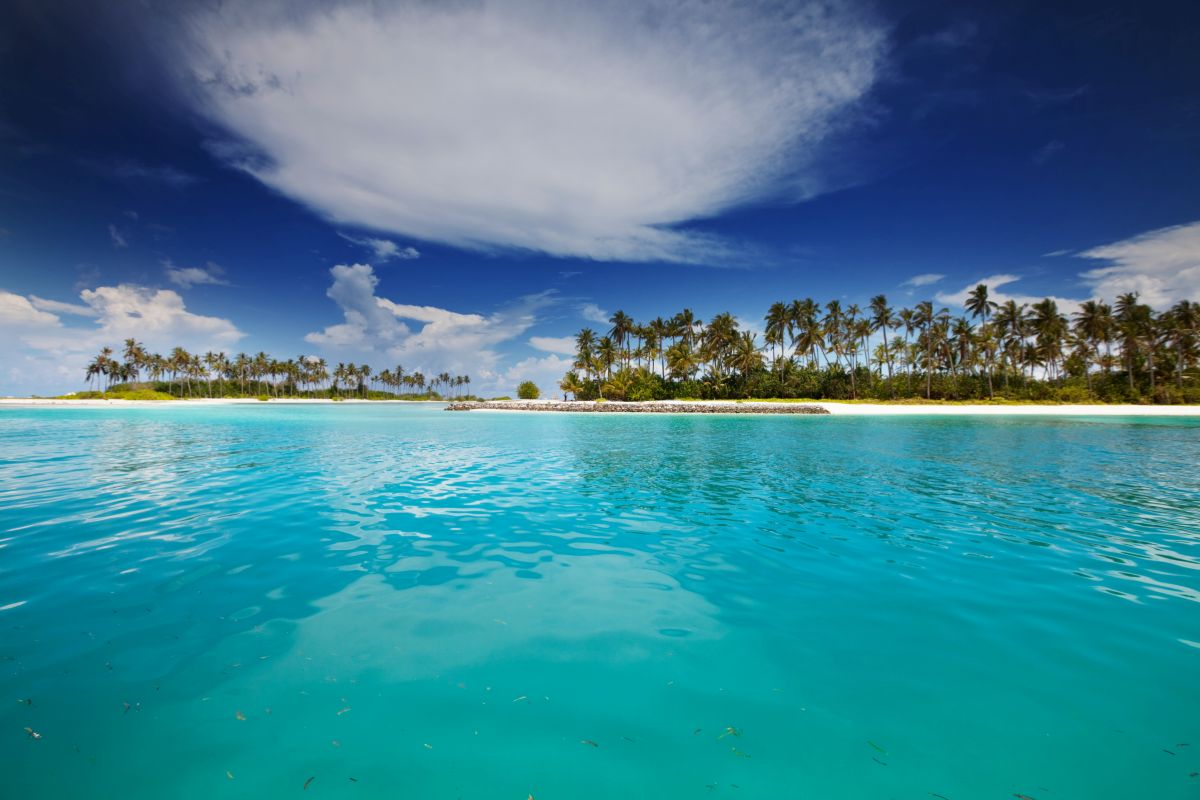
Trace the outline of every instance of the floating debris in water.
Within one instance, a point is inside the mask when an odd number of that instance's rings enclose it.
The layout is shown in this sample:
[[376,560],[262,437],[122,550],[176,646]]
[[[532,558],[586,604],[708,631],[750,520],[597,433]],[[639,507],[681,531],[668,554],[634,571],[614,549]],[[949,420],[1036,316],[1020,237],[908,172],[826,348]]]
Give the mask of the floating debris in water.
[[348,707],[344,707],[338,711],[336,715],[340,716],[346,713],[351,710],[351,708],[347,706]]
[[236,720],[241,721],[246,721],[246,716],[241,710],[237,710],[235,714]]
[[234,774],[233,776],[232,772],[227,770],[225,774],[226,774],[227,779],[232,780],[234,779]]
[[512,702],[517,702],[525,700],[527,700],[527,696],[523,695],[518,697],[514,698]]
[[1018,800],[1035,800],[1037,799],[1027,795],[1021,794],[1014,794],[1014,797],[1018,798]]
[[336,747],[340,747],[341,743],[337,740],[335,739],[336,740],[331,740],[331,742],[332,746]]
[[1173,752],[1164,748],[1163,747],[1162,752],[1163,752],[1173,756],[1177,754]]
[[357,783],[358,781],[358,779],[352,776],[348,778],[349,781]]
[[434,749],[432,745],[428,743],[424,743],[423,747],[430,750]]
[[25,732],[31,739],[38,740],[42,738],[43,735],[29,727],[25,727],[24,730]]
[[621,738],[626,741],[633,743],[636,743],[635,740],[627,736],[622,735]]
[[583,739],[580,743],[596,748],[600,747],[598,743],[592,740],[588,739]]
[[872,755],[872,760],[879,764],[883,766],[888,766],[886,762],[884,762],[877,758],[873,756]]
[[742,731],[732,726],[728,726],[722,734],[718,736],[718,741],[726,737],[731,735],[736,737],[740,737],[742,735]]
[[31,698],[24,698],[16,700],[19,704],[30,706],[34,703]]
[[929,795],[940,800],[951,800],[944,795],[932,792],[928,792]]
[[749,759],[751,756],[745,752],[741,751],[735,747],[731,747],[731,751],[735,756]]
[[873,741],[868,740],[868,744],[877,751],[883,754],[887,754],[887,751],[882,747]]
[[304,790],[307,790],[312,782],[315,780],[315,776],[311,776],[304,782],[303,787]]

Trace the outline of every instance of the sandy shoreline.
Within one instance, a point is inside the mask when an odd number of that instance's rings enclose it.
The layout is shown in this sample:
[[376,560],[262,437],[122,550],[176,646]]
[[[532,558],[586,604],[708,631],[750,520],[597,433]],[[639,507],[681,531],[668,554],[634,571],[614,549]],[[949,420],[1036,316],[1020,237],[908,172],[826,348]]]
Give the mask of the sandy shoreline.
[[[697,401],[669,400],[638,404],[642,409],[633,409],[633,405],[610,401],[604,404],[607,413],[644,413],[648,410],[658,413],[698,413],[698,409],[683,408],[689,406],[705,406],[703,413],[782,414],[812,414],[812,410],[783,411],[787,407],[817,407],[833,416],[1063,416],[1200,417],[1200,405],[1163,406],[1102,404],[1088,405],[900,404],[847,403],[832,401],[797,403],[742,402],[729,400]],[[235,398],[201,398],[171,401],[38,399],[20,398],[0,398],[0,408],[41,407],[94,407],[98,408],[153,407],[166,408],[235,405],[320,405],[324,404],[447,405],[441,401],[387,400],[272,399],[267,401]],[[535,401],[491,401],[473,411],[530,411],[529,404],[544,407],[562,404],[563,408],[538,408],[556,413],[595,413],[569,409],[574,404],[551,400]]]
[[447,401],[421,400],[367,400],[354,398],[339,400],[303,398],[274,398],[264,401],[253,398],[197,398],[166,401],[156,400],[88,399],[35,398],[0,398],[0,408],[7,407],[146,407],[214,406],[235,405],[316,405],[329,404],[444,405]]

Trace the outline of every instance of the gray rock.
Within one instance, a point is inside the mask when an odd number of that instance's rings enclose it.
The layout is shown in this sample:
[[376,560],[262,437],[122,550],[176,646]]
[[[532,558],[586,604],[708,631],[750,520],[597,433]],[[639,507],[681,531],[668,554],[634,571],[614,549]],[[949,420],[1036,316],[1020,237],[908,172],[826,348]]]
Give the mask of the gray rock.
[[663,402],[583,401],[548,402],[482,401],[450,402],[444,410],[453,411],[488,410],[536,411],[591,413],[677,413],[712,414],[830,414],[823,406],[811,404],[747,402],[743,403],[716,403],[696,402],[674,403]]

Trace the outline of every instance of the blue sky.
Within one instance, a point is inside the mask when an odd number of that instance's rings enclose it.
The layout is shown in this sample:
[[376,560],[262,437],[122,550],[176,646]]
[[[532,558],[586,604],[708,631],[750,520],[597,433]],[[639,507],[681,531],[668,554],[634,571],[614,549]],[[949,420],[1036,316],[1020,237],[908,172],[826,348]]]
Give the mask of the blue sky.
[[157,348],[246,350],[472,374],[472,389],[506,393],[527,376],[550,388],[568,362],[564,338],[621,308],[640,320],[690,307],[703,319],[726,309],[755,328],[770,302],[808,296],[862,303],[881,291],[899,308],[929,297],[954,308],[966,287],[983,280],[1001,297],[1058,297],[1063,304],[1135,290],[1157,307],[1200,296],[1200,16],[1195,3],[742,3],[719,7],[680,0],[611,3],[274,3],[49,3],[7,2],[0,31],[0,395],[78,389],[87,356],[132,335]]

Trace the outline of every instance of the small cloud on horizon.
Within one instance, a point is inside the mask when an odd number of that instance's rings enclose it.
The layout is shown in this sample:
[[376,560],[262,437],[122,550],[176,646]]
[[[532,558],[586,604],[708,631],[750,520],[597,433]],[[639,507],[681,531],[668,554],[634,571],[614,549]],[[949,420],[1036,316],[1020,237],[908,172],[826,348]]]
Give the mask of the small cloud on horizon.
[[176,267],[168,258],[163,264],[168,280],[179,287],[186,289],[199,285],[228,285],[229,281],[223,278],[225,271],[222,267],[215,263],[210,261],[203,267]]
[[934,284],[947,277],[943,274],[931,273],[925,273],[913,276],[901,283],[900,287],[916,288]]
[[529,345],[538,350],[561,355],[573,355],[575,352],[575,340],[573,336],[556,337],[532,336],[529,340]]
[[108,230],[112,243],[115,247],[124,248],[128,246],[124,234],[113,224],[108,224]]
[[391,240],[381,238],[365,237],[355,237],[338,231],[338,236],[352,243],[368,249],[373,253],[375,262],[385,262],[392,259],[411,260],[419,258],[421,254],[416,248],[409,246],[401,247]]
[[580,315],[587,321],[599,324],[608,324],[610,315],[594,303],[590,302],[579,305],[578,309]]

